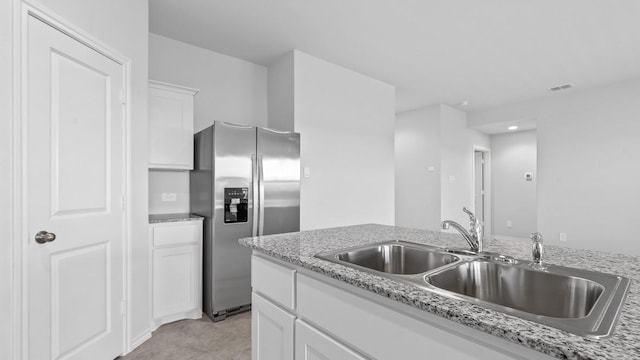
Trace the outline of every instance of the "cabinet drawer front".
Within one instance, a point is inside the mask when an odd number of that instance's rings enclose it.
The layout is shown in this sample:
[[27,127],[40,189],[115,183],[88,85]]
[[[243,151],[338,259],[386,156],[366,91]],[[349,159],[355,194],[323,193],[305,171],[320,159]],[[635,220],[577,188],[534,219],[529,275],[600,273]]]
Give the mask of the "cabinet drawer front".
[[164,224],[159,226],[151,226],[152,231],[153,245],[155,247],[161,246],[194,243],[198,243],[202,236],[202,221],[191,221],[193,222],[176,223],[172,223],[168,225]]
[[286,308],[292,310],[295,308],[295,270],[283,266],[254,255],[252,258],[252,276],[251,280],[253,291],[267,297],[273,301]]

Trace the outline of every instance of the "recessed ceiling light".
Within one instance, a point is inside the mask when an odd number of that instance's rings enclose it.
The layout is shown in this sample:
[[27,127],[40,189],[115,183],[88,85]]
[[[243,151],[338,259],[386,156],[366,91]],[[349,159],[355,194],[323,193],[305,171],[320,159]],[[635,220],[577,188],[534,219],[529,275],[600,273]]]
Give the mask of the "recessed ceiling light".
[[549,91],[559,91],[569,89],[574,87],[576,85],[570,84],[563,84],[565,85],[560,85],[548,88]]
[[518,126],[509,126],[508,129],[509,130],[511,131],[519,129],[518,128]]

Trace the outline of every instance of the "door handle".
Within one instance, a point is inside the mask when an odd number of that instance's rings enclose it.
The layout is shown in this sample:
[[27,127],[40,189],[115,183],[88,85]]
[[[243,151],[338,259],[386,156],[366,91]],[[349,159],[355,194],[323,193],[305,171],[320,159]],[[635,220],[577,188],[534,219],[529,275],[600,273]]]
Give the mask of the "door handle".
[[258,162],[258,167],[259,189],[259,201],[260,205],[259,210],[259,216],[258,235],[260,236],[264,235],[264,212],[265,208],[264,177],[264,171],[263,158],[262,154],[257,156]]
[[40,244],[43,244],[54,241],[56,239],[56,235],[54,233],[50,233],[46,231],[39,231],[35,236],[35,241]]
[[252,236],[258,236],[258,228],[259,214],[258,210],[260,205],[259,200],[258,168],[257,170],[258,164],[257,157],[254,153],[251,158],[252,160],[252,174],[253,172],[252,181],[252,207],[253,212],[252,231]]

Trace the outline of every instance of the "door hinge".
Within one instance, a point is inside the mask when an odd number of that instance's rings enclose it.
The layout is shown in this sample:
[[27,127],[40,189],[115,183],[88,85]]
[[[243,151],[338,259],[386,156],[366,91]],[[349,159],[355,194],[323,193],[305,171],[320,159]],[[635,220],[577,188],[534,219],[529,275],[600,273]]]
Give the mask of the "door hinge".
[[121,315],[124,316],[126,315],[126,303],[127,302],[123,301],[121,303]]
[[125,196],[121,196],[121,209],[126,209],[126,200]]
[[127,103],[126,98],[125,92],[122,89],[120,92],[120,98],[121,104],[125,104]]

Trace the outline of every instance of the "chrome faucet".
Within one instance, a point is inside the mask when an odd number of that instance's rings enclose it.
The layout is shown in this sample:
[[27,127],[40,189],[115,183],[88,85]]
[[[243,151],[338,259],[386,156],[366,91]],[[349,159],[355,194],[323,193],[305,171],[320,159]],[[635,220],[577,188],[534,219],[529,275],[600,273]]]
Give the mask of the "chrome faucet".
[[532,250],[533,262],[536,267],[543,268],[543,259],[544,251],[542,235],[538,232],[533,232],[535,233],[531,233],[530,239],[532,240]]
[[470,228],[468,231],[461,225],[454,221],[450,220],[445,220],[441,222],[441,228],[446,230],[452,227],[458,231],[468,243],[470,247],[471,251],[476,253],[483,252],[483,227],[482,223],[478,220],[474,214],[465,207],[463,207],[463,211],[470,217]]

